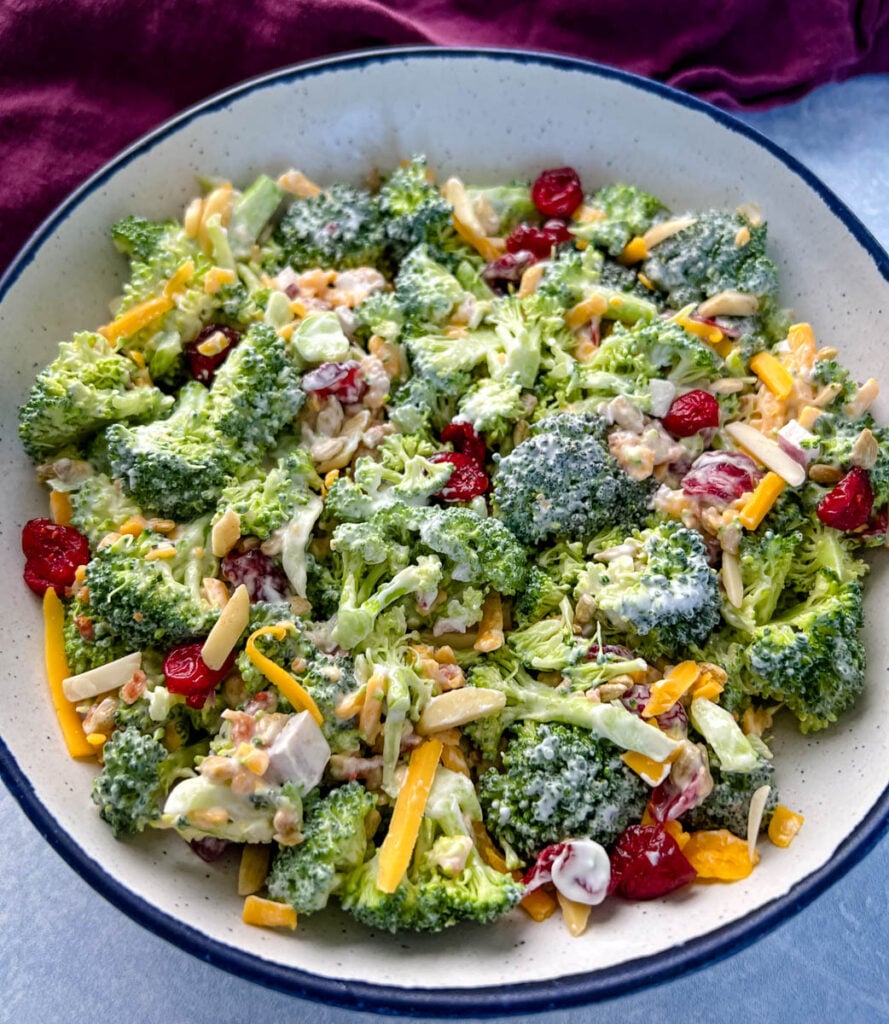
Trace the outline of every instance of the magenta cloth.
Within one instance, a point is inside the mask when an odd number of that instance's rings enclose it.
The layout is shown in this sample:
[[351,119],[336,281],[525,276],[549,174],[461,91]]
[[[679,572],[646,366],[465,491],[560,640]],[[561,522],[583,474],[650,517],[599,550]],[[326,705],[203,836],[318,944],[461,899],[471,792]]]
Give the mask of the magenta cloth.
[[309,58],[373,46],[407,44],[511,47],[542,50],[591,59],[653,77],[732,109],[762,107],[794,99],[818,85],[862,73],[889,70],[889,0],[582,0],[254,0],[211,3],[191,0],[0,0],[0,267],[2,271],[29,234],[65,195],[128,143],[183,108],[242,79]]

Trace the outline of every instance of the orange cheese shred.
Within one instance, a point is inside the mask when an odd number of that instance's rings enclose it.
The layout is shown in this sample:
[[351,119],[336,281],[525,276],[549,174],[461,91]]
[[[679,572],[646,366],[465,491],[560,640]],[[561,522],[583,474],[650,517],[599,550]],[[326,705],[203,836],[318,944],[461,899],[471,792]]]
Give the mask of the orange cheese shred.
[[696,871],[700,879],[730,882],[740,880],[749,876],[753,870],[754,862],[750,856],[747,841],[736,836],[726,829],[692,832],[682,851],[685,857]]
[[455,230],[459,237],[478,252],[486,261],[491,262],[500,257],[506,249],[504,244],[480,234],[471,226],[467,224],[454,214],[452,219]]
[[429,739],[414,749],[411,755],[406,778],[399,792],[387,834],[380,848],[377,886],[383,893],[394,893],[408,868],[416,843],[427,800],[442,751],[442,743],[436,739]]
[[794,386],[793,376],[779,361],[775,356],[768,352],[763,351],[750,358],[749,367],[779,400],[784,401],[792,394]]
[[282,625],[264,626],[250,635],[245,646],[245,651],[250,660],[280,691],[297,710],[307,710],[319,726],[323,724],[323,716],[311,696],[290,673],[257,650],[255,642],[258,637],[268,635],[280,641],[287,635],[288,629]]
[[772,507],[786,486],[786,482],[777,473],[770,471],[758,484],[751,497],[742,508],[739,514],[739,520],[744,527],[749,530],[755,530]]
[[564,313],[564,322],[569,329],[573,330],[582,326],[596,316],[600,316],[608,309],[608,300],[602,295],[597,293],[578,303]]
[[672,668],[664,678],[651,685],[650,697],[642,713],[642,718],[652,718],[669,710],[692,686],[698,679],[701,673],[700,665],[693,661],[684,661]]
[[65,613],[61,600],[53,589],[49,588],[44,595],[43,610],[45,633],[45,662],[51,697],[69,754],[74,758],[94,757],[97,749],[88,740],[83,731],[82,722],[74,704],[65,697],[62,687],[62,681],[69,677],[70,673],[65,653],[63,632]]
[[99,333],[112,343],[131,336],[173,308],[173,299],[166,295],[160,295],[143,301],[131,307],[119,315],[110,323],[98,329]]
[[550,917],[558,907],[558,903],[555,897],[544,888],[539,888],[524,895],[520,901],[519,905],[534,921],[539,923]]
[[69,495],[65,492],[52,490],[49,497],[50,511],[53,522],[59,525],[70,525],[71,519],[72,507]]
[[291,906],[252,895],[246,897],[241,918],[245,923],[253,926],[273,928],[278,927],[285,927],[295,931],[297,924],[297,917],[295,909]]
[[769,839],[775,845],[782,848],[788,847],[802,827],[804,821],[804,817],[783,805],[778,804],[774,812],[768,830]]

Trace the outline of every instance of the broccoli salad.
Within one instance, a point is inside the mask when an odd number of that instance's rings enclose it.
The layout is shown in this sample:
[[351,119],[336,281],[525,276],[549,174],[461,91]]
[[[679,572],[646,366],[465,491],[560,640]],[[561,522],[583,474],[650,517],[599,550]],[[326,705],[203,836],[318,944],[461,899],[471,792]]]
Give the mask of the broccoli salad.
[[886,546],[889,500],[889,434],[869,413],[878,385],[856,380],[809,325],[784,311],[759,209],[677,211],[631,184],[584,183],[569,166],[492,188],[436,179],[417,156],[365,187],[313,182],[297,169],[238,188],[209,179],[178,221],[126,216],[110,232],[130,271],[107,323],[75,334],[37,377],[20,411],[20,438],[49,494],[49,514],[24,526],[25,583],[43,599],[49,687],[69,754],[98,762],[91,795],[95,811],[124,842],[149,828],[174,831],[205,861],[237,858],[245,923],[288,928],[334,901],[371,929],[436,931],[462,921],[490,922],[519,906],[538,922],[558,911],[576,935],[603,899],[655,899],[700,880],[730,882],[752,874],[762,841],[786,848],[802,826],[804,809],[782,805],[769,742],[774,716],[794,719],[804,733],[827,728],[854,705],[866,679],[861,617],[866,548]]

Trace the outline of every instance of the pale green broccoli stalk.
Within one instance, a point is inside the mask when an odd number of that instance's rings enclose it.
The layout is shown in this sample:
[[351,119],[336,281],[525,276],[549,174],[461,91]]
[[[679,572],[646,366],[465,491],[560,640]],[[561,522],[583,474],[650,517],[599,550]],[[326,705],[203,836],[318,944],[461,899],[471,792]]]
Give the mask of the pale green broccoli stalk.
[[349,782],[330,791],[327,795],[306,801],[304,812],[303,841],[299,845],[280,847],[272,864],[267,883],[270,898],[292,905],[299,914],[310,914],[324,908],[332,895],[338,892],[346,876],[363,863],[368,841],[364,822],[377,803],[375,797],[358,782]]
[[531,198],[530,187],[527,182],[514,182],[509,184],[486,187],[480,186],[467,186],[466,191],[473,208],[481,207],[493,214],[496,219],[495,235],[506,237],[517,225],[527,222],[535,223],[541,218]]
[[114,481],[101,472],[87,478],[76,490],[72,490],[69,495],[72,507],[71,524],[87,537],[93,550],[109,532],[115,531],[129,519],[142,515],[141,507],[124,493],[121,481]]
[[235,200],[227,229],[227,235],[232,254],[235,259],[246,259],[263,230],[272,218],[280,205],[285,193],[272,179],[265,175],[261,175]]
[[376,457],[365,456],[358,459],[351,477],[342,475],[333,483],[325,499],[324,515],[340,522],[362,522],[381,509],[393,504],[426,505],[446,484],[454,469],[453,464],[446,462],[432,463],[428,457],[440,449],[420,435],[392,434],[377,448]]
[[562,670],[584,658],[590,643],[573,632],[573,610],[569,601],[562,599],[561,614],[557,617],[544,619],[522,628],[509,631],[507,641],[509,647],[524,666],[541,671]]
[[378,203],[384,219],[384,231],[394,258],[399,259],[413,247],[424,244],[435,252],[453,248],[455,237],[451,219],[452,209],[439,190],[431,181],[425,156],[415,156],[411,161],[394,170],[383,183],[378,194]]
[[515,723],[524,720],[559,723],[581,727],[624,749],[634,750],[656,760],[665,760],[675,747],[674,741],[617,703],[593,703],[582,694],[556,690],[532,678],[521,666],[515,656],[500,654],[472,667],[467,680],[467,685],[504,692],[507,702],[502,711],[471,723],[464,727],[464,733],[478,746],[485,759],[496,760],[502,733]]
[[779,802],[779,795],[774,780],[774,768],[771,762],[761,758],[754,770],[747,772],[727,772],[711,762],[710,769],[713,780],[713,789],[703,802],[684,814],[681,819],[683,826],[689,830],[727,829],[746,841],[751,797],[755,791],[765,785],[771,786],[760,825],[761,830],[766,830]]
[[[208,633],[218,615],[201,596],[195,582],[203,572],[201,562],[183,550],[181,563],[175,572],[170,559],[158,558],[146,560],[146,555],[169,544],[165,537],[146,531],[136,538],[126,535],[97,551],[87,567],[85,581],[89,594],[89,616],[106,623],[112,632],[129,642],[134,650],[146,646],[165,645],[172,646]],[[196,567],[196,571],[189,571],[190,566]]]
[[511,910],[521,898],[523,887],[508,874],[501,873],[485,864],[473,839],[472,822],[481,822],[482,814],[471,780],[439,766],[430,791],[411,865],[393,894],[384,893],[376,887],[379,853],[355,870],[346,880],[339,893],[343,907],[368,926],[393,932],[404,930],[435,932],[464,920],[487,923]]
[[[350,351],[350,343],[335,312],[327,311],[308,314],[299,324],[291,336],[291,346],[307,364],[340,361],[346,359]],[[289,302],[284,301],[284,315],[290,317]]]
[[642,235],[658,220],[668,212],[663,203],[655,197],[634,186],[621,183],[616,183],[602,188],[591,198],[590,205],[606,214],[603,218],[585,223],[572,229],[572,235],[608,252],[612,256],[619,256],[632,237]]
[[320,267],[341,270],[365,265],[378,266],[383,262],[386,240],[384,220],[375,197],[368,191],[337,183],[315,197],[295,199],[276,228],[273,238],[280,248],[279,264],[291,266],[298,270]]
[[651,491],[650,484],[633,481],[606,449],[604,422],[592,415],[580,416],[565,414],[548,417],[534,426],[532,435],[500,460],[493,478],[493,502],[497,515],[522,543],[534,546],[549,537],[588,538],[615,522],[628,528],[647,518]]
[[649,787],[621,761],[621,748],[581,727],[525,720],[509,730],[502,756],[502,770],[491,768],[479,778],[479,796],[488,829],[497,840],[513,849],[525,862],[532,860],[545,846],[568,839],[586,837],[609,847],[628,825],[641,819],[649,796]]
[[100,334],[82,332],[74,335],[72,341],[60,344],[57,358],[39,373],[19,414],[19,434],[27,452],[34,461],[44,459],[69,445],[80,445],[108,424],[120,421],[148,421],[162,416],[172,404],[173,399],[139,379],[139,370],[135,363],[121,354]]
[[99,808],[100,817],[109,824],[116,839],[140,832],[148,825],[159,822],[164,801],[171,788],[177,780],[193,775],[195,758],[206,753],[207,743],[181,748],[172,753],[156,738],[131,727],[114,732],[103,748],[103,766],[92,787],[92,800]]
[[511,433],[518,421],[529,416],[531,407],[522,400],[523,387],[517,378],[505,378],[501,379],[483,378],[462,396],[458,405],[458,417],[471,423],[477,433],[486,435],[489,441],[498,444],[504,442]]
[[116,423],[107,430],[108,453],[114,477],[123,479],[125,490],[144,507],[176,518],[189,519],[209,509],[219,497],[227,479],[240,468],[259,460],[305,401],[296,367],[287,358],[284,342],[270,326],[257,324],[244,336],[217,373],[211,390],[194,381],[183,387],[171,416],[133,429]]
[[595,602],[597,613],[607,624],[627,639],[630,648],[648,658],[681,656],[690,644],[702,644],[720,621],[720,599],[715,571],[710,566],[702,535],[675,522],[665,522],[636,534],[627,542],[635,548],[635,554],[620,555],[605,562],[591,561],[575,587],[575,597],[590,595]]

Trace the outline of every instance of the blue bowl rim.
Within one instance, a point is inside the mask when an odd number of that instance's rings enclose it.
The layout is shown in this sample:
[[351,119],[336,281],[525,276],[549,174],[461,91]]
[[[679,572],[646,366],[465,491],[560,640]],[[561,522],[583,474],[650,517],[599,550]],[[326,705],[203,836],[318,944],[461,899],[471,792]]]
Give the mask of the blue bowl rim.
[[[733,955],[803,909],[863,858],[889,829],[889,787],[882,793],[865,819],[845,838],[828,862],[799,882],[790,891],[741,918],[696,939],[660,953],[585,974],[500,986],[437,989],[407,988],[328,978],[267,961],[229,946],[166,914],[114,879],[63,830],[41,802],[4,741],[0,737],[0,776],[26,815],[55,851],[95,890],[134,921],[192,955],[237,976],[292,995],[358,1011],[426,1017],[488,1016],[537,1013],[602,1001],[668,981]],[[81,184],[38,227],[0,279],[0,302],[60,223],[91,193],[128,163],[195,119],[251,92],[306,77],[406,59],[480,59],[541,65],[614,80],[705,115],[768,151],[813,190],[870,255],[883,278],[889,283],[889,256],[855,214],[803,164],[764,135],[711,104],[666,85],[623,70],[559,54],[503,48],[401,46],[357,51],[308,61],[254,77],[199,102],[139,138]]]

